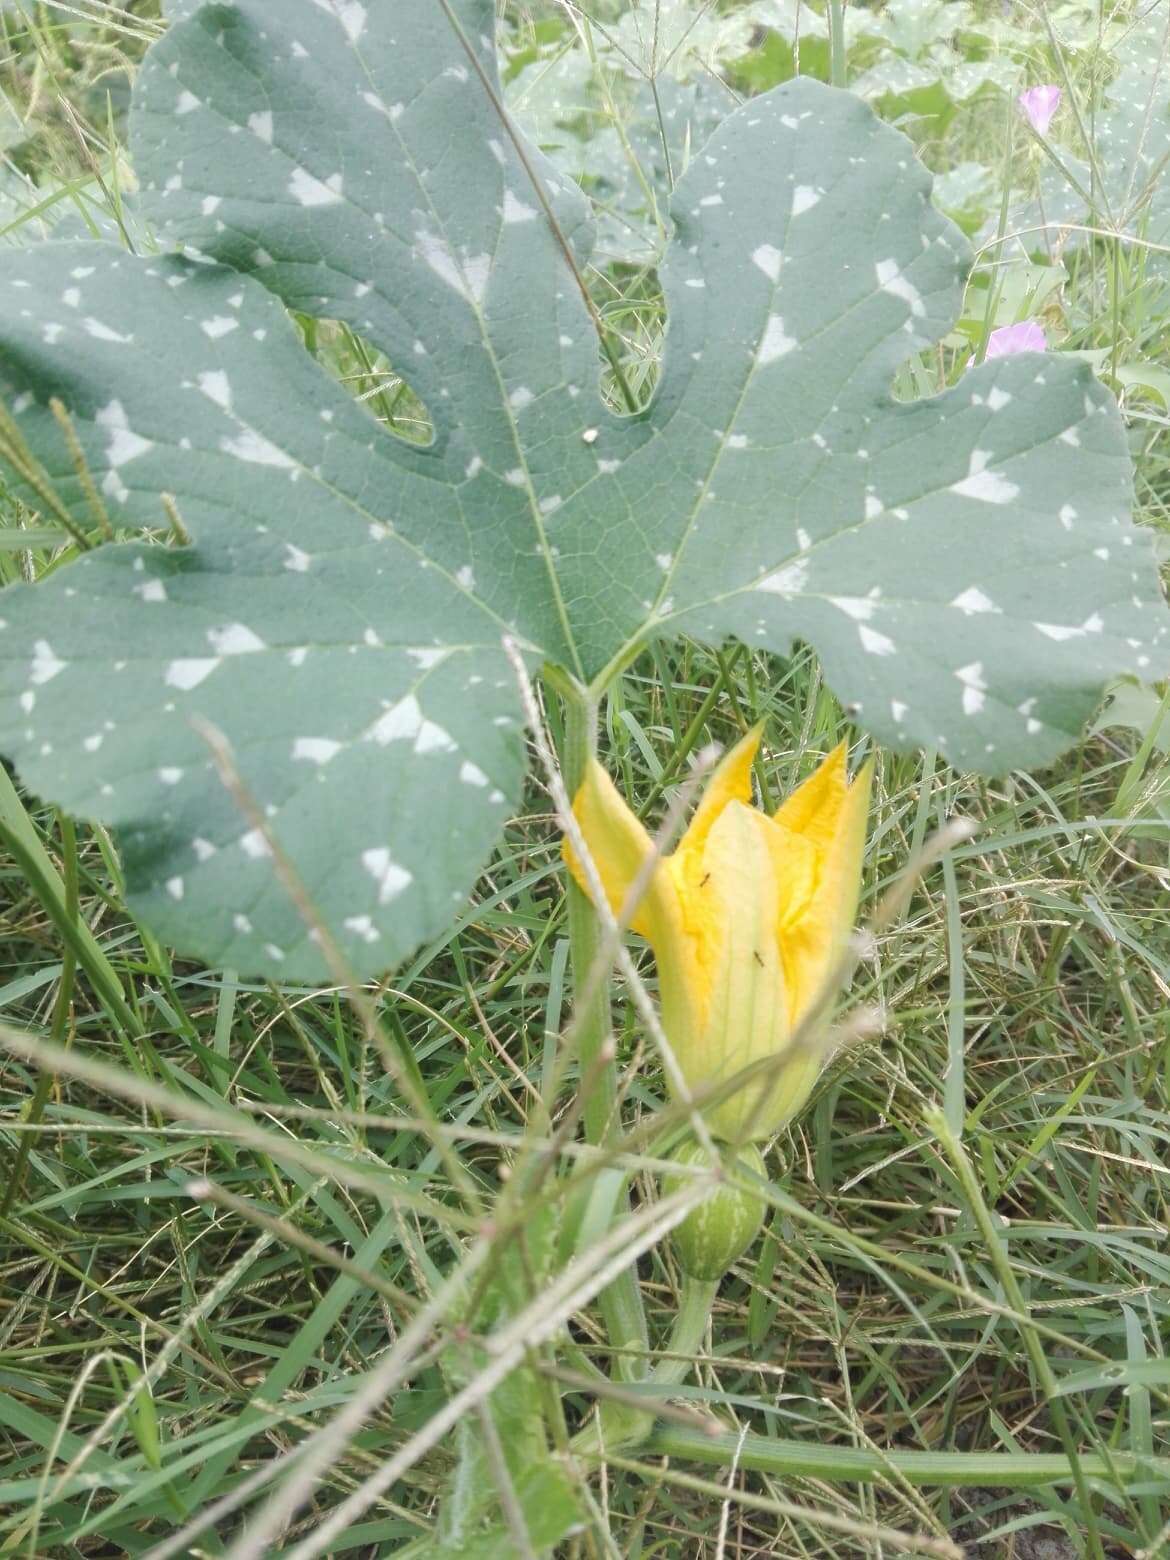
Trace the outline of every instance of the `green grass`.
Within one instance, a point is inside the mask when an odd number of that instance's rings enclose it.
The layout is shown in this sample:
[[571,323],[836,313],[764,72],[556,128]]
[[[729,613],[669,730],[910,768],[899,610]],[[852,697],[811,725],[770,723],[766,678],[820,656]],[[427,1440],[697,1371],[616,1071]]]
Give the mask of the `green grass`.
[[[623,1123],[610,1155],[633,1179],[633,1223],[608,1230],[614,1179],[576,1143],[579,1068],[564,1039],[573,1009],[559,832],[539,774],[474,898],[448,934],[353,1005],[343,992],[262,986],[180,960],[140,931],[122,903],[114,844],[0,785],[0,912],[0,1555],[83,1556],[237,1553],[245,1513],[282,1486],[291,1455],[323,1430],[317,1488],[264,1554],[389,1555],[434,1531],[440,1494],[468,1440],[486,1449],[475,1476],[492,1491],[492,1427],[519,1426],[524,1397],[545,1401],[558,1449],[604,1399],[638,1401],[637,1363],[608,1345],[589,1274],[607,1239],[619,1250],[653,1217],[663,1084],[624,984],[614,1000]],[[574,1556],[882,1556],[907,1551],[1027,1556],[1036,1530],[1063,1533],[1069,1554],[1170,1553],[1170,1156],[1170,733],[1152,696],[1128,724],[1096,731],[1051,771],[991,782],[954,773],[933,756],[879,755],[863,911],[869,915],[945,819],[971,819],[978,832],[929,867],[854,979],[851,1002],[885,1017],[829,1068],[803,1116],[770,1149],[765,1234],[722,1284],[701,1337],[689,1341],[650,1442],[601,1458],[562,1458],[583,1524],[556,1552]],[[603,712],[608,761],[624,792],[657,816],[692,754],[766,719],[765,793],[779,798],[842,736],[857,737],[806,653],[783,664],[732,645],[718,656],[684,643],[645,654],[616,685]],[[114,86],[159,29],[154,5],[28,4],[5,9],[0,78],[10,110],[7,171],[34,181],[33,206],[113,221],[129,182]],[[1076,255],[1042,307],[1055,344],[1117,367],[1164,360],[1170,305],[1152,254],[1104,242]],[[1000,94],[906,126],[940,172],[974,156],[996,175],[986,215],[993,232],[1003,188],[1039,166]],[[595,294],[639,396],[652,384],[662,327],[652,267],[598,274]],[[416,437],[426,412],[363,344],[328,326],[307,342],[377,415]],[[1167,410],[1151,377],[1126,391],[1142,516],[1166,538]],[[537,1526],[565,1496],[497,1473],[501,1555],[543,1552]],[[667,1244],[650,1243],[636,1266],[654,1359],[666,1355],[683,1285]],[[975,331],[1004,296],[1029,313],[1039,279],[989,246],[970,298]],[[9,505],[0,519],[0,576],[35,576],[60,544]],[[516,58],[539,46],[550,63],[575,44],[557,8],[506,6],[507,41]],[[1087,5],[1061,14],[1090,41],[1060,55],[1083,102],[1107,67]],[[491,1330],[524,1367],[484,1425],[475,1402]],[[1041,16],[1021,6],[1008,19],[1032,80],[1062,80]],[[579,1283],[540,1276],[548,1221],[576,1233]],[[486,1309],[443,1287],[468,1250],[482,1266]],[[524,1167],[551,1142],[564,1177],[517,1194]],[[326,1515],[363,1488],[370,1497],[337,1538],[312,1538]],[[898,388],[920,394],[962,363],[949,349]],[[427,1431],[459,1389],[470,1391],[460,1436]],[[368,1399],[348,1439],[327,1428],[364,1393]],[[225,1511],[196,1538],[180,1535],[220,1499]],[[17,237],[30,221],[28,191],[6,223]],[[506,1526],[512,1500],[531,1530]]]

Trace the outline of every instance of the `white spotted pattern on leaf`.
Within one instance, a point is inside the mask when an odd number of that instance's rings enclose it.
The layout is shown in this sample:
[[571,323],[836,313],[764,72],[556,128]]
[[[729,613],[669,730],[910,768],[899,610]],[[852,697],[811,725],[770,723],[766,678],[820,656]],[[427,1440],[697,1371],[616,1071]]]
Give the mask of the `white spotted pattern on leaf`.
[[[1110,677],[1168,671],[1166,621],[1147,540],[1131,527],[1129,462],[1116,406],[1081,362],[1019,355],[979,366],[939,399],[895,405],[889,389],[898,366],[951,329],[970,257],[966,241],[923,200],[930,181],[904,140],[853,97],[798,79],[732,113],[691,159],[670,206],[677,231],[661,267],[670,325],[657,399],[636,419],[612,416],[598,397],[598,342],[526,168],[464,50],[492,77],[493,0],[452,0],[463,41],[429,0],[172,1],[170,30],[151,50],[136,81],[132,136],[143,210],[165,254],[136,256],[99,243],[54,244],[0,257],[0,378],[18,429],[82,527],[94,518],[49,404],[61,399],[114,524],[159,532],[173,499],[191,546],[103,545],[40,585],[8,592],[0,644],[4,747],[33,791],[117,829],[134,906],[165,939],[246,972],[317,980],[328,966],[280,876],[291,868],[358,973],[382,971],[449,924],[521,794],[522,712],[502,638],[589,679],[650,635],[730,636],[784,654],[797,638],[817,647],[832,685],[883,742],[938,745],[953,762],[990,771],[1051,758],[1072,740]],[[381,431],[306,353],[287,311],[343,321],[409,373],[435,424],[430,446],[410,446]],[[590,254],[590,219],[582,194],[531,147],[526,157],[580,262]],[[241,814],[212,763],[211,735],[225,743],[262,826]]]

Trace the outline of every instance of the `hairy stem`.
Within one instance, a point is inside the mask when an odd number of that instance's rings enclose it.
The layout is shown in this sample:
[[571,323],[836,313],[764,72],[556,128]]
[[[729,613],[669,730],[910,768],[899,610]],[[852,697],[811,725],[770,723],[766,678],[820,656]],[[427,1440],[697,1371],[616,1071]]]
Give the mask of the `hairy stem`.
[[[598,1146],[615,1130],[614,1107],[617,1095],[617,1067],[613,1057],[604,1054],[613,1047],[608,982],[596,983],[586,1011],[576,1014],[580,1077],[593,1080],[582,1110],[586,1140]],[[648,1334],[636,1272],[628,1267],[598,1298],[610,1346],[618,1350],[647,1350]],[[590,697],[573,692],[565,695],[565,725],[561,760],[567,791],[574,796],[596,744],[597,705]],[[575,993],[585,993],[602,943],[602,926],[588,898],[571,879],[567,884],[570,951]],[[625,1374],[634,1377],[645,1375],[645,1364],[635,1355],[617,1355]],[[624,1195],[613,1213],[619,1218],[628,1203]]]
[[[800,1440],[734,1432],[711,1434],[706,1429],[659,1423],[647,1448],[649,1455],[725,1467],[737,1459],[739,1467],[782,1477],[808,1477],[833,1483],[880,1482],[893,1472],[918,1488],[1027,1488],[1075,1483],[1077,1475],[1067,1456],[1058,1453],[891,1450],[826,1444],[822,1438]],[[1112,1484],[1143,1472],[1165,1476],[1170,1470],[1166,1459],[1145,1460],[1114,1449],[1107,1457],[1087,1452],[1078,1459],[1082,1475]]]
[[694,1357],[703,1344],[713,1305],[719,1286],[719,1280],[706,1280],[686,1276],[683,1283],[680,1306],[665,1351],[666,1358],[660,1359],[653,1372],[655,1384],[674,1385],[682,1381],[694,1364]]

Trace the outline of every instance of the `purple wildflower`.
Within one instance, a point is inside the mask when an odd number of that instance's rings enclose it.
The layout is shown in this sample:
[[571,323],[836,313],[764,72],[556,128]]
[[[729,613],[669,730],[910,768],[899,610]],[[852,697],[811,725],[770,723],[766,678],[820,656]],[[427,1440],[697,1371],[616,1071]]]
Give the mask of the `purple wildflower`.
[[1039,85],[1021,92],[1017,99],[1017,104],[1033,129],[1039,136],[1045,136],[1062,100],[1062,90],[1056,85]]
[[[985,358],[990,359],[1026,352],[1042,352],[1047,350],[1047,340],[1043,327],[1031,320],[994,329],[988,337]],[[972,356],[966,361],[968,369],[974,365],[976,357]]]
[[1034,321],[1029,320],[1008,326],[1000,327],[991,332],[987,342],[986,357],[991,358],[1005,356],[1023,352],[1044,352],[1047,348],[1047,341],[1044,329]]

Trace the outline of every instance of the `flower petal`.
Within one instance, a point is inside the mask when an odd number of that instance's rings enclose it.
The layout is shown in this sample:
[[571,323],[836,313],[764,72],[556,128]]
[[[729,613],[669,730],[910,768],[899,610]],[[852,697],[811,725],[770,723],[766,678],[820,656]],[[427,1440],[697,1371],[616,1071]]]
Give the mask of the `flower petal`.
[[818,767],[780,806],[773,815],[775,821],[795,834],[806,836],[825,849],[837,831],[837,819],[849,788],[846,764],[846,745],[843,741],[826,757]]
[[989,335],[985,356],[990,359],[1025,352],[1043,352],[1047,350],[1047,338],[1043,327],[1033,320],[1026,320],[1015,324],[994,329]]
[[[664,1021],[685,1078],[692,1087],[717,1083],[732,1076],[750,1063],[782,1054],[788,1037],[788,1006],[777,926],[778,890],[769,839],[774,827],[763,813],[739,801],[730,801],[711,823],[702,855],[702,876],[677,877],[686,934],[677,969],[670,960],[659,959]],[[735,1142],[750,1128],[754,1135],[767,1135],[776,1128],[770,1099],[777,1081],[773,1075],[753,1083],[703,1112],[713,1132]]]
[[1018,95],[1016,103],[1035,131],[1042,136],[1046,135],[1052,120],[1060,105],[1063,95],[1061,89],[1053,84],[1044,84],[1027,89]]
[[777,935],[782,943],[791,928],[798,927],[810,913],[815,913],[814,905],[821,886],[824,852],[807,836],[793,831],[774,819],[767,819],[765,836],[772,859],[776,886]]
[[[867,761],[850,786],[845,784],[844,753],[839,749],[796,793],[781,810],[801,825],[800,839],[817,848],[816,889],[808,896],[803,867],[797,879],[783,866],[787,856],[782,839],[775,847],[781,895],[780,941],[790,1002],[789,1021],[795,1028],[816,1001],[841,956],[854,925],[860,888],[872,775],[872,761]],[[812,816],[810,803],[820,793],[822,810]],[[778,814],[774,827],[783,832],[786,826]]]
[[[603,767],[592,757],[573,803],[573,810],[615,916],[620,916],[628,894],[647,856],[653,853],[653,843],[645,828],[627,805]],[[630,923],[631,929],[653,941],[661,926],[662,912],[668,909],[663,898],[673,898],[673,886],[656,867]],[[562,856],[579,887],[588,895],[590,890],[577,854],[566,836],[562,843]]]
[[729,803],[734,800],[750,807],[752,797],[751,772],[762,734],[762,721],[751,728],[739,741],[726,751],[709,776],[696,811],[678,846],[678,853],[695,852],[697,857],[702,852],[712,827]]

